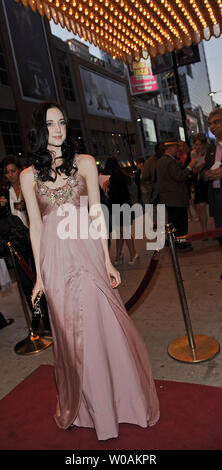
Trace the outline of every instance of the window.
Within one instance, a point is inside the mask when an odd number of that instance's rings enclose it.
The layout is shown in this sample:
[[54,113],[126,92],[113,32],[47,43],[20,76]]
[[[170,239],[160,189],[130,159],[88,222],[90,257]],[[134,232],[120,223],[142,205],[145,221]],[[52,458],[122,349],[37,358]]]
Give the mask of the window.
[[179,125],[178,131],[179,129],[179,134],[180,140],[185,141],[186,139],[185,140],[185,135],[184,128],[180,126]]
[[72,80],[67,54],[62,51],[57,49],[56,52],[59,67],[61,80],[65,99],[72,101],[75,101],[75,99]]
[[0,43],[0,84],[5,85],[9,85],[8,73],[7,68],[5,62],[4,54],[2,49],[1,42]]
[[72,119],[69,119],[70,128],[71,130],[71,134],[75,141],[77,145],[77,152],[80,153],[86,153],[86,151],[81,129],[80,125],[80,121]]
[[190,64],[186,66],[188,76],[189,75],[192,79],[193,77],[193,73],[191,64]]
[[0,120],[0,127],[4,144],[5,148],[6,154],[13,154],[17,156],[21,153],[22,153],[22,144],[20,136],[19,129],[17,122]]
[[157,142],[157,138],[155,126],[154,120],[147,118],[143,118],[142,121],[143,125],[143,129],[144,137],[145,142]]
[[188,87],[187,83],[186,74],[184,73],[185,74],[180,74],[180,81],[182,94],[182,98],[185,105],[186,104],[190,103],[190,100]]

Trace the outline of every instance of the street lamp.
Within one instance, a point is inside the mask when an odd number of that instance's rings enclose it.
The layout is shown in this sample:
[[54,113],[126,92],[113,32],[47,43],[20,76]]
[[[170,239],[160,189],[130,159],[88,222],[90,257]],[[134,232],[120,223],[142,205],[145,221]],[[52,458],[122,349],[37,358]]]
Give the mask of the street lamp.
[[222,90],[217,90],[219,91],[212,91],[209,93],[207,94],[210,96],[214,96],[215,94],[220,93],[222,92]]

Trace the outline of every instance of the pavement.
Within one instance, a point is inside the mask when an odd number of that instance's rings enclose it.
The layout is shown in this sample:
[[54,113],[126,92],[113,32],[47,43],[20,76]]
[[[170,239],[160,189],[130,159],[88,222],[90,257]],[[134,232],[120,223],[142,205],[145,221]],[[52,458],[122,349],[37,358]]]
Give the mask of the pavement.
[[[206,385],[222,387],[222,352],[218,353],[215,357],[199,363],[186,363],[173,359],[168,352],[168,345],[177,338],[186,335],[184,320],[170,250],[167,246],[158,253],[159,262],[156,270],[143,296],[133,308],[130,315],[143,337],[148,349],[152,365],[154,378],[159,379],[195,383]],[[221,256],[222,252],[217,240],[210,240],[193,242],[193,251],[178,254],[178,258],[183,280],[192,327],[194,335],[206,335],[217,340],[222,349],[222,303],[221,292],[222,282],[221,278],[222,270]],[[52,346],[35,354],[24,355],[16,354],[14,349],[17,344],[28,336],[28,330],[16,283],[11,286],[7,291],[0,291],[0,310],[6,318],[14,318],[14,323],[0,331],[0,355],[1,359],[0,378],[0,398],[2,398],[41,364],[53,364],[53,351]],[[136,240],[136,248],[140,256],[140,261],[132,266],[128,266],[129,255],[125,244],[124,249],[124,263],[118,267],[121,274],[122,282],[119,290],[124,302],[130,298],[142,280],[153,253],[146,250],[146,240]],[[200,231],[199,221],[189,223],[189,232],[194,233]],[[111,242],[111,259],[115,257],[115,241]],[[213,223],[210,219],[208,228],[213,230]]]

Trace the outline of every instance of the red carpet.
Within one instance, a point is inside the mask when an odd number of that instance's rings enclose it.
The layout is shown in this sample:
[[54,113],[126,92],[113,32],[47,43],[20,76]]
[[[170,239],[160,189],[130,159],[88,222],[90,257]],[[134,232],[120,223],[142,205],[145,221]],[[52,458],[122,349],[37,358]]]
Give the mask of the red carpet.
[[98,441],[94,430],[89,429],[77,428],[67,431],[60,430],[56,425],[53,417],[56,401],[56,392],[54,380],[53,367],[42,365],[5,397],[0,402],[0,449],[5,450],[32,450],[36,449],[47,450],[63,450],[76,449],[81,450],[85,449],[90,450],[136,450],[222,450],[222,434],[221,430],[222,418],[222,388],[169,381],[156,381],[157,391],[159,396],[161,409],[161,417],[159,422],[155,427],[144,429],[137,426],[125,424],[120,425],[118,438],[105,441]]

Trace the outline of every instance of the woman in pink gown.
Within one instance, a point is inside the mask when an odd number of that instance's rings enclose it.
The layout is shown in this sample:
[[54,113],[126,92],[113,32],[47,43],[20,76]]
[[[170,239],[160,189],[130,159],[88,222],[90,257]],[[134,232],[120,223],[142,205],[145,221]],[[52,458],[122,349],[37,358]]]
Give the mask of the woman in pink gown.
[[[80,227],[81,197],[88,196],[89,207],[99,203],[98,173],[94,158],[87,155],[74,155],[73,145],[68,144],[65,113],[58,104],[45,103],[36,110],[34,117],[35,121],[30,140],[33,151],[33,165],[22,172],[21,177],[22,189],[30,219],[30,233],[36,266],[37,278],[33,291],[32,303],[40,290],[45,293],[48,304],[53,341],[54,365],[58,395],[58,402],[55,417],[58,427],[65,429],[75,426],[95,428],[98,439],[103,440],[118,436],[118,423],[130,423],[145,427],[154,425],[159,420],[159,405],[147,350],[143,340],[125,309],[117,289],[120,282],[120,274],[111,264],[107,243],[104,237],[94,237],[96,228],[92,224],[93,219],[88,213],[85,222],[87,229],[87,236],[81,237]],[[76,232],[72,238],[66,234],[70,219],[69,211],[75,209],[75,226]]]

